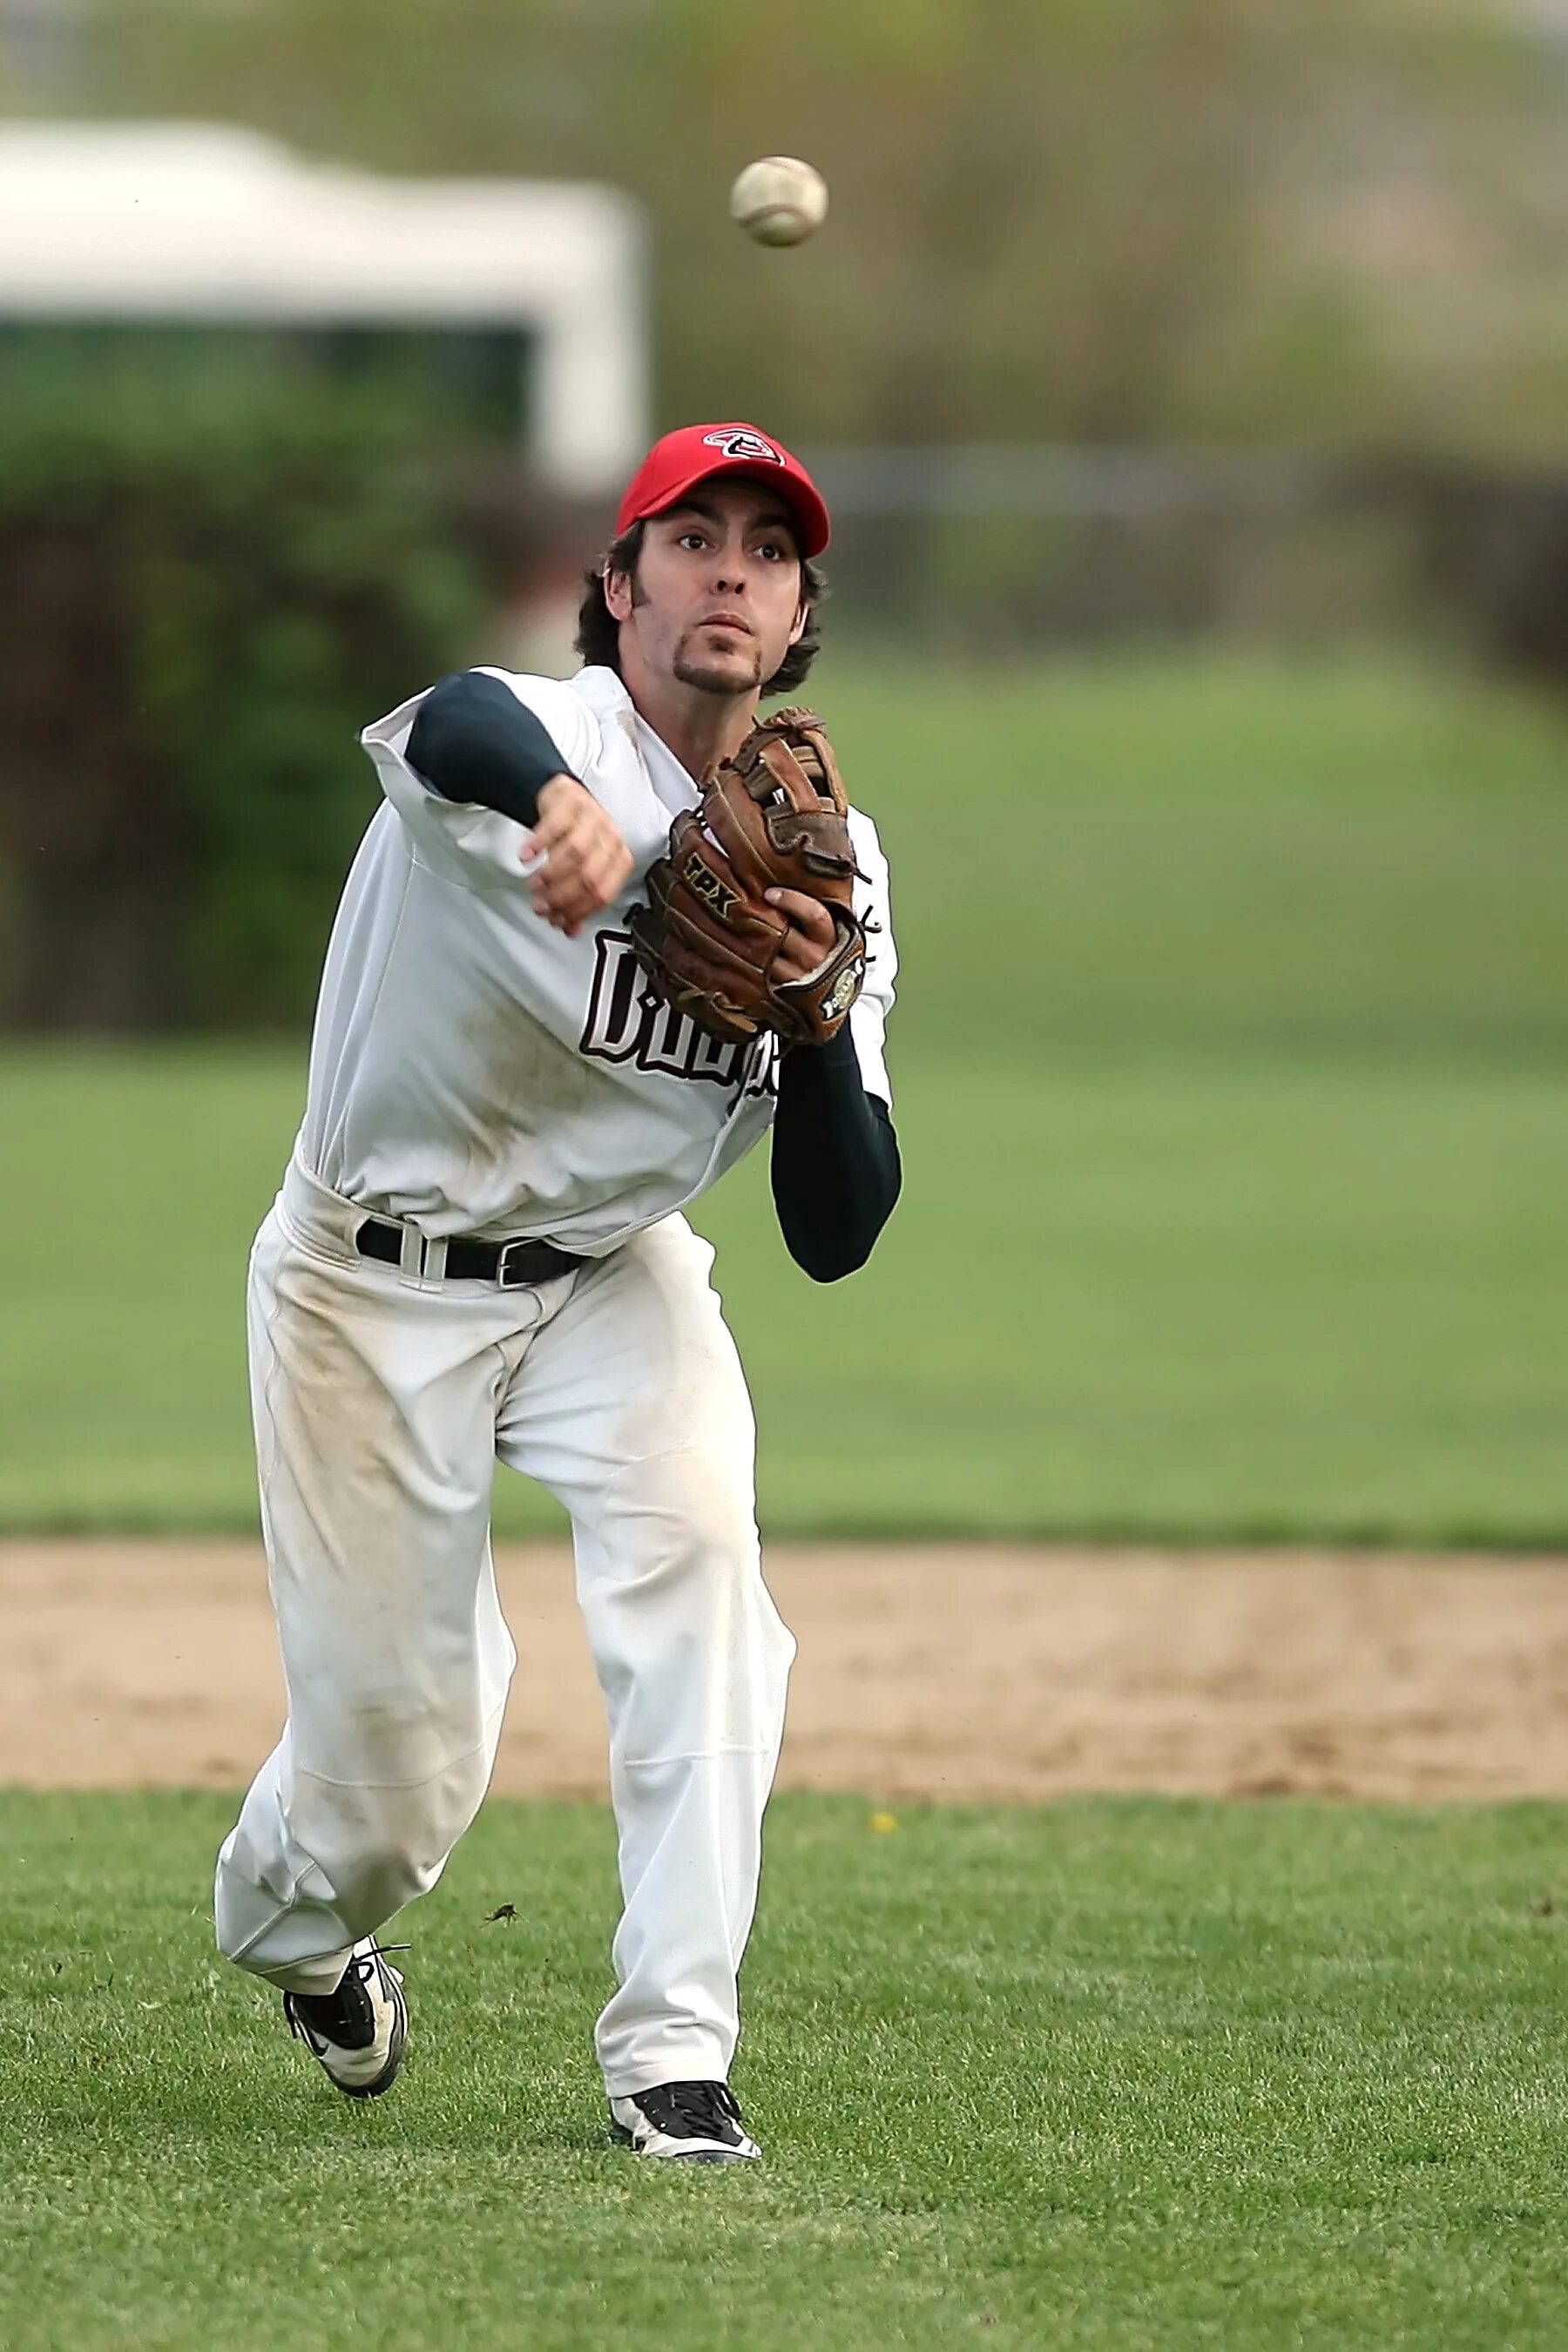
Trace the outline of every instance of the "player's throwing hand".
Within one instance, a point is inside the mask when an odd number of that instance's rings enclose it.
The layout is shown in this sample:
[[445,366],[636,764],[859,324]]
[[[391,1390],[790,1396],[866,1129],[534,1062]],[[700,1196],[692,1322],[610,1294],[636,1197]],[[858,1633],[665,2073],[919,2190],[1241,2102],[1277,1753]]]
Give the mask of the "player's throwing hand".
[[633,857],[616,825],[595,797],[576,778],[560,772],[539,790],[539,818],[523,845],[522,856],[535,911],[569,937],[575,937],[585,920],[616,900],[632,871]]

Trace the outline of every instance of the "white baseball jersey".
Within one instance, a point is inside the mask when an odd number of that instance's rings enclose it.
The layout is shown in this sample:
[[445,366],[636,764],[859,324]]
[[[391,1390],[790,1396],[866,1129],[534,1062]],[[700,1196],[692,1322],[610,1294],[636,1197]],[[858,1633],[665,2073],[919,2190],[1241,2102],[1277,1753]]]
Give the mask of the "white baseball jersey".
[[[698,785],[638,714],[616,672],[595,666],[564,681],[492,671],[544,724],[563,759],[616,822],[635,861],[623,897],[569,940],[534,912],[521,862],[527,829],[491,809],[444,800],[410,767],[405,754],[422,693],[363,730],[385,795],[352,866],[329,945],[314,1031],[299,1157],[325,1185],[370,1211],[410,1222],[427,1236],[540,1237],[595,1256],[696,1198],[759,1139],[773,1116],[776,1041],[766,1035],[744,1048],[709,1039],[654,998],[633,952],[625,916],[666,844],[672,814],[699,800]],[[867,981],[849,1024],[865,1086],[890,1103],[882,1045],[896,967],[884,859],[871,821],[851,811],[858,910],[873,923]]]

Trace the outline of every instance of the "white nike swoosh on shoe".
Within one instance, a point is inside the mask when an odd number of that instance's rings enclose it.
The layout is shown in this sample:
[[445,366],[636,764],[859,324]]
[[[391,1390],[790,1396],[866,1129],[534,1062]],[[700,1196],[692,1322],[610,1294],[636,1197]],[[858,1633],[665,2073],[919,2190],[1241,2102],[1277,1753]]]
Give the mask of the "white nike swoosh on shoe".
[[401,1973],[390,1965],[371,1939],[355,1948],[355,1958],[373,1957],[375,1970],[366,1982],[375,2026],[373,2042],[362,2048],[350,2048],[334,2042],[319,2032],[298,2011],[290,2011],[290,2025],[337,2087],[351,2095],[363,2096],[390,2085],[400,2066],[407,2032],[407,2010]]
[[363,2050],[347,2050],[321,2038],[301,2021],[300,2033],[309,2049],[341,2088],[359,2089],[378,2079],[386,2069],[401,2023],[397,2008],[391,2001],[376,2006],[384,2011],[374,2042]]

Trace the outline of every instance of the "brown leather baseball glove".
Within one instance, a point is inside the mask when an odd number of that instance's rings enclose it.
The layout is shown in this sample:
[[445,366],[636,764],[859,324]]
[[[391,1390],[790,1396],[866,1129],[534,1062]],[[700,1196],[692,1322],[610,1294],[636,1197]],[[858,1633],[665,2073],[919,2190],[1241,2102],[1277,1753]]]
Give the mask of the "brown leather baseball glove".
[[[741,1043],[769,1028],[791,1043],[823,1045],[841,1029],[865,979],[866,926],[852,908],[852,886],[857,875],[843,785],[819,716],[795,707],[759,721],[731,759],[719,766],[698,807],[676,816],[667,854],[647,873],[648,903],[632,908],[627,921],[641,959],[658,993],[710,1034]],[[769,887],[785,887],[815,897],[832,912],[838,940],[824,962],[805,979],[776,985],[770,970],[789,925],[764,898]]]

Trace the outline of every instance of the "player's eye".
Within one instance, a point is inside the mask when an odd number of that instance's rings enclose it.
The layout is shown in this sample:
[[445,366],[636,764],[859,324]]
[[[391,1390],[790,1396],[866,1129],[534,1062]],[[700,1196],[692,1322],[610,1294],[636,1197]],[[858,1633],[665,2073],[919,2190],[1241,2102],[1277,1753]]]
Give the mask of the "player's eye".
[[678,535],[676,544],[680,547],[700,549],[706,546],[707,541],[704,534],[696,530],[687,530]]
[[770,562],[780,562],[787,560],[788,551],[781,542],[770,541],[759,543],[758,552]]

